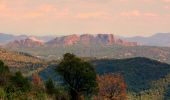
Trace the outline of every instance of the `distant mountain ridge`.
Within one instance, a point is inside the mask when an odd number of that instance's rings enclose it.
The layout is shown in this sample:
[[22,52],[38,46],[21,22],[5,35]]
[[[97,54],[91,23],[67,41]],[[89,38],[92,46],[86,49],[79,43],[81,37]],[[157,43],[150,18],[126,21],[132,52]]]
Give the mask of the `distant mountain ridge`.
[[63,45],[67,46],[68,45],[72,45],[77,43],[81,43],[85,45],[90,45],[92,43],[100,44],[105,45],[113,45],[115,44],[127,46],[136,46],[138,45],[137,42],[130,42],[120,39],[116,38],[113,34],[95,34],[97,35],[85,34],[80,35],[72,34],[74,35],[70,35],[61,37],[57,37],[54,39],[46,43],[48,45],[55,46],[59,45]]
[[[121,44],[126,44],[127,40],[129,42],[134,42],[134,43],[137,42],[138,44],[152,46],[170,47],[170,32],[168,33],[158,33],[148,37],[137,36],[133,37],[126,37],[116,36],[114,35],[113,37],[118,39],[117,43],[118,41]],[[70,46],[70,44],[74,44],[76,41],[80,41],[86,43],[84,44],[88,44],[90,41],[95,42],[91,40],[94,39],[93,35],[89,34],[83,34],[79,37],[74,35],[60,36],[61,37],[55,36],[33,36],[36,37],[38,39],[42,40],[46,42],[48,43],[46,44],[50,44],[54,46],[55,42],[57,42],[59,44],[66,44],[67,46],[67,42]],[[23,35],[14,35],[2,33],[0,33],[0,45],[2,45],[8,43],[12,41],[18,40],[22,40],[27,38],[31,36]],[[101,37],[99,36],[102,39],[100,40],[104,40],[103,38],[104,38],[108,37],[106,36]],[[108,38],[108,43],[108,45],[110,40]],[[94,36],[96,36],[95,34]],[[70,37],[70,41],[69,39]],[[71,39],[72,37],[72,41]],[[107,39],[104,39],[106,40],[107,40]],[[103,42],[105,41],[101,41]],[[133,45],[133,43],[131,44]],[[84,42],[85,41],[87,42]]]
[[13,35],[4,33],[0,33],[0,45],[9,43],[10,42],[17,40],[23,40],[30,37],[34,37],[40,40],[47,41],[48,41],[54,38],[54,36],[36,36],[22,35]]
[[27,36],[25,35],[21,35],[17,36],[3,33],[0,33],[0,44],[4,44],[15,40],[19,40],[27,38]]
[[158,33],[156,34],[155,34],[149,37],[142,37],[140,36],[128,38],[124,38],[125,40],[132,41],[140,43],[144,45],[153,46],[161,46],[170,47],[170,33]]
[[56,38],[51,40],[47,42],[44,41],[39,39],[36,37],[29,37],[25,39],[21,40],[16,40],[11,42],[6,45],[8,47],[28,47],[26,48],[34,47],[45,46],[50,47],[48,46],[53,47],[60,46],[71,46],[75,44],[79,44],[83,45],[88,46],[92,44],[101,45],[105,46],[106,45],[115,45],[132,46],[136,46],[139,44],[136,42],[130,42],[120,39],[116,38],[113,34],[98,34],[94,35],[88,34],[78,35],[74,34],[72,35],[64,36],[60,37],[56,37]]
[[12,47],[33,47],[42,46],[44,43],[45,42],[34,37],[30,37],[22,40],[16,40],[7,44],[7,46]]

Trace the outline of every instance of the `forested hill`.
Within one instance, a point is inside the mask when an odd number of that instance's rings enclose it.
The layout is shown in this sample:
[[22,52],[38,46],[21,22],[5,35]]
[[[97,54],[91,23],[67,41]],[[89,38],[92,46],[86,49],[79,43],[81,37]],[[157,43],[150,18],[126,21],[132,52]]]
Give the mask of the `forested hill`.
[[[121,73],[124,77],[124,79],[127,85],[128,100],[161,100],[165,99],[169,100],[170,96],[170,90],[168,86],[170,85],[170,66],[169,64],[158,62],[160,61],[152,60],[147,58],[139,57],[135,57],[137,58],[121,59],[107,59],[95,60],[91,61],[94,65],[96,69],[96,72],[101,75],[111,73]],[[49,76],[50,77],[59,82],[61,81],[60,78],[61,77],[58,77],[55,71],[55,67],[51,66],[52,67],[49,67],[40,72],[39,74],[42,78],[46,80]]]
[[146,58],[138,57],[137,58],[123,59],[117,60],[111,59],[113,60],[104,59],[106,60],[100,60],[92,61],[96,67],[96,71],[100,74],[111,73],[122,73],[127,84],[128,90],[128,91],[132,97],[133,98],[144,98],[148,100],[158,100],[164,98],[169,98],[170,96],[166,94],[169,94],[168,86],[170,85],[170,65]]

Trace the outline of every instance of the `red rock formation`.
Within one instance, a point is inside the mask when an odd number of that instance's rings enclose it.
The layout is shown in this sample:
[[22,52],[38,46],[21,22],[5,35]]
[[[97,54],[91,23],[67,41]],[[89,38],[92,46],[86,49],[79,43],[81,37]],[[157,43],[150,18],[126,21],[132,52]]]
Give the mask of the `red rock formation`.
[[34,38],[30,37],[32,38],[27,38],[24,40],[16,40],[13,42],[8,43],[8,46],[15,47],[31,47],[42,46],[43,44],[43,42],[35,38]]
[[63,41],[64,43],[64,45],[74,45],[72,44],[78,43],[76,42],[80,40],[80,37],[77,35],[69,35],[71,36],[66,36]]
[[113,45],[115,44],[129,46],[135,46],[139,45],[135,42],[130,42],[123,40],[115,38],[116,37],[112,34],[99,34],[95,35],[85,34],[78,36],[80,35],[75,35],[76,34],[72,35],[60,37],[57,37],[57,38],[46,43],[47,45],[52,46],[64,45],[65,46],[73,45],[79,42],[80,43],[84,44],[85,45],[90,45],[92,43],[100,44],[105,45]]

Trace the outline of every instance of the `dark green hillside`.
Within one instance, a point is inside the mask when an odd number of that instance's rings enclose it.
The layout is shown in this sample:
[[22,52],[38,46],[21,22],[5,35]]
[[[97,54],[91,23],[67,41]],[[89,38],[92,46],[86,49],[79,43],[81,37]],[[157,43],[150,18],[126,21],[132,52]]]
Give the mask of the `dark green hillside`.
[[146,58],[138,57],[137,58],[133,58],[116,60],[112,59],[113,60],[100,60],[92,61],[95,65],[96,66],[96,70],[99,74],[110,73],[122,73],[127,84],[129,96],[130,100],[138,99],[151,100],[164,100],[162,99],[168,100],[168,98],[170,98],[169,92],[170,94],[170,87],[169,89],[170,83],[170,65]]
[[131,91],[135,92],[139,92],[143,90],[149,89],[151,87],[150,84],[151,81],[157,80],[161,78],[163,78],[167,75],[170,74],[170,65],[153,60],[151,60],[146,58],[136,57],[138,58],[134,58],[119,60],[100,60],[94,61],[92,62],[96,65],[96,69],[99,74],[110,73],[115,73],[119,72],[123,74],[126,81],[128,85],[128,89]]
[[[96,66],[96,70],[98,74],[111,73],[122,73],[127,84],[128,94],[128,96],[129,100],[154,100],[159,100],[166,99],[170,98],[169,92],[170,94],[170,87],[169,89],[170,83],[170,65],[146,58],[140,57],[135,57],[137,58],[121,59],[108,59],[96,60],[90,61]],[[40,72],[40,76],[44,79],[45,79],[50,76],[51,77],[55,80],[60,80],[60,78],[53,74],[54,72],[53,66],[52,66]]]

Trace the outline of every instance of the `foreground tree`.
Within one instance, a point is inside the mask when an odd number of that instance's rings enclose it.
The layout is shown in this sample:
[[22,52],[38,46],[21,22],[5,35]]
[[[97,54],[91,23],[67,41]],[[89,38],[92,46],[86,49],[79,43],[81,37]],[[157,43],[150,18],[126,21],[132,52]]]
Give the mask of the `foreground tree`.
[[31,84],[29,80],[23,76],[21,72],[16,72],[14,76],[11,77],[12,84],[17,90],[18,91],[26,92],[31,90]]
[[55,85],[52,79],[50,78],[49,78],[45,85],[46,87],[46,92],[50,95],[51,95],[55,94],[56,90],[55,89]]
[[8,66],[6,66],[1,60],[0,63],[0,85],[3,86],[1,85],[6,85],[9,79],[9,76],[10,72]]
[[71,97],[72,100],[80,100],[82,95],[91,95],[95,93],[96,93],[97,89],[96,74],[94,67],[89,63],[84,61],[72,54],[68,53],[66,53],[63,58],[59,65],[57,67],[57,72],[63,77],[64,81],[67,85],[69,89]]
[[126,100],[126,85],[123,78],[120,74],[106,74],[102,76],[98,76],[97,79],[99,86],[99,95],[94,98],[97,100],[102,100],[100,99],[105,100]]

